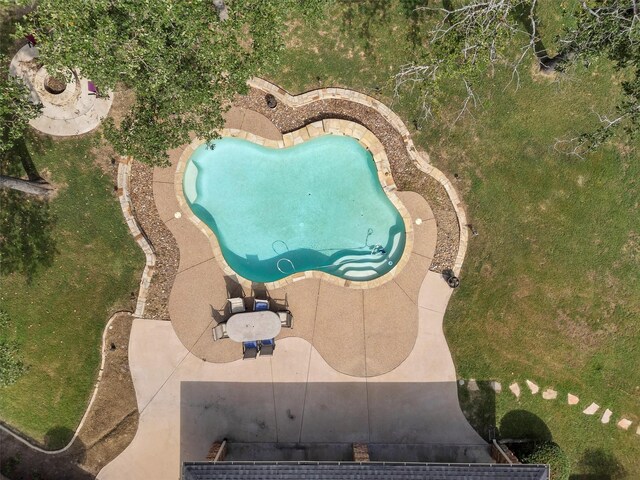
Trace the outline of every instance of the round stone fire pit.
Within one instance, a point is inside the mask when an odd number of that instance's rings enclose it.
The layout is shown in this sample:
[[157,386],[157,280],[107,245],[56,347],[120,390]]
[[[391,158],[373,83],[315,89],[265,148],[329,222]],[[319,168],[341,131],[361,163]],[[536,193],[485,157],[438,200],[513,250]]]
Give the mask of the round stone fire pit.
[[31,98],[34,103],[41,103],[43,107],[41,115],[30,121],[30,125],[38,131],[55,136],[70,136],[83,134],[95,129],[108,114],[113,100],[111,92],[99,97],[89,91],[89,83],[87,79],[80,76],[73,70],[51,74],[38,61],[38,48],[25,45],[15,55],[10,65],[10,75],[21,79],[31,89]]

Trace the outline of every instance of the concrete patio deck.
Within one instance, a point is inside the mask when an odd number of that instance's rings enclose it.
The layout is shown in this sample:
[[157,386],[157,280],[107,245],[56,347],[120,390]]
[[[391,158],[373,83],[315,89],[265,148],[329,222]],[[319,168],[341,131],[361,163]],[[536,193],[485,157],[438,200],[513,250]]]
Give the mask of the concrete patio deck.
[[[277,340],[291,336],[302,338],[311,342],[323,358],[337,371],[354,376],[375,376],[389,371],[397,366],[409,355],[416,338],[418,313],[417,306],[418,291],[433,257],[437,234],[433,213],[424,198],[414,192],[396,192],[413,219],[421,218],[421,225],[413,225],[414,241],[408,263],[396,277],[381,286],[362,290],[339,287],[317,279],[306,279],[268,292],[272,299],[280,300],[282,308],[286,297],[288,307],[294,314],[294,329],[283,329]],[[154,198],[161,218],[177,240],[180,251],[180,263],[169,303],[171,321],[180,340],[194,355],[209,362],[230,362],[241,358],[242,352],[239,345],[229,340],[212,342],[211,330],[220,319],[228,297],[240,295],[241,289],[233,279],[226,277],[215,259],[208,239],[182,212],[176,198],[174,182],[175,165],[183,149],[170,152],[172,166],[154,171]],[[281,138],[280,132],[263,116],[250,110],[232,109],[227,116],[227,128],[239,128],[267,138],[276,139]],[[251,296],[252,292],[244,291],[244,295]]]
[[429,272],[424,279],[417,297],[419,320],[415,345],[409,356],[394,371],[375,377],[353,377],[335,371],[308,341],[298,338],[287,338],[278,342],[276,355],[249,361],[240,360],[225,364],[204,362],[185,348],[169,322],[139,319],[134,321],[130,344],[130,362],[140,414],[138,431],[133,441],[124,452],[100,472],[98,479],[179,478],[180,461],[203,460],[213,441],[226,437],[235,442],[312,442],[327,443],[360,442],[376,444],[393,444],[432,445],[441,452],[444,444],[461,461],[491,462],[485,443],[467,422],[458,405],[455,370],[442,329],[442,318],[452,291],[437,273]]

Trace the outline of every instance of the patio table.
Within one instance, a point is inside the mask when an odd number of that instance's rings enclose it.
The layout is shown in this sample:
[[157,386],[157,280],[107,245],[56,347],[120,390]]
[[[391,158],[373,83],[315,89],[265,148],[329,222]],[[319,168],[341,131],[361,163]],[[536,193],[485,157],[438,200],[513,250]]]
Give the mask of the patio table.
[[274,338],[280,333],[281,327],[280,317],[275,313],[271,311],[254,311],[250,312],[245,312],[232,315],[227,322],[227,334],[230,339],[237,342],[256,341]]

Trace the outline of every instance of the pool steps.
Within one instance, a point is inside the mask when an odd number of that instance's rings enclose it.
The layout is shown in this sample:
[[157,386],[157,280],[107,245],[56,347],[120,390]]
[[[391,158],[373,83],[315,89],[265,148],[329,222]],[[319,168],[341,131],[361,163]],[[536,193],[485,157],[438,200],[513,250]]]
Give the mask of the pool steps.
[[393,235],[392,246],[389,252],[381,257],[377,262],[373,260],[370,253],[364,253],[361,255],[350,255],[339,259],[334,263],[339,267],[334,271],[341,272],[342,277],[349,280],[361,280],[371,278],[375,278],[379,273],[376,268],[387,264],[388,258],[392,256],[398,247],[400,242],[400,232]]

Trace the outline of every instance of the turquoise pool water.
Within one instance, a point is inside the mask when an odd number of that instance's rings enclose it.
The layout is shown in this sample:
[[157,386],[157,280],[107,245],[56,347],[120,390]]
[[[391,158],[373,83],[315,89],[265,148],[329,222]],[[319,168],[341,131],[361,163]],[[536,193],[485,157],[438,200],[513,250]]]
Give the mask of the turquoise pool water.
[[401,216],[382,189],[371,153],[352,137],[326,135],[286,149],[270,149],[242,139],[224,138],[215,141],[212,149],[203,144],[192,155],[186,165],[183,183],[184,194],[191,209],[216,234],[225,260],[240,275],[254,282],[272,282],[297,272],[317,270],[354,281],[365,281],[379,277],[393,268],[400,258],[405,246],[405,227]]

